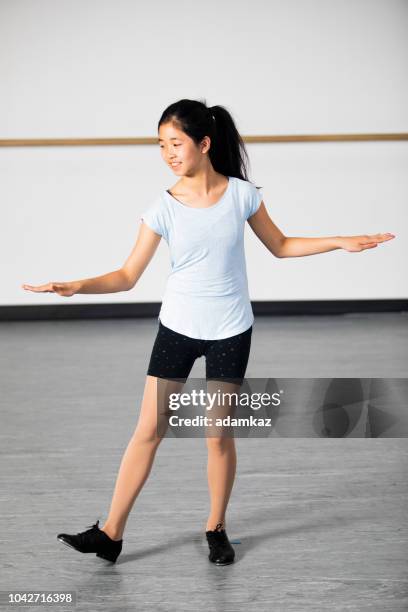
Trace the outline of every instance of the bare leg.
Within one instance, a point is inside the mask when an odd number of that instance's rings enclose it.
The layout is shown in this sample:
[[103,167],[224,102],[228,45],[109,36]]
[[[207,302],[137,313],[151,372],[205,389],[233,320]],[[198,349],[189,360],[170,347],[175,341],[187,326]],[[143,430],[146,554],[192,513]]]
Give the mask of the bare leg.
[[223,523],[223,528],[225,528],[225,514],[232,489],[234,481],[236,469],[236,457],[235,442],[234,438],[223,437],[221,438],[207,438],[208,456],[208,466],[207,470],[208,478],[208,483],[211,502],[210,513],[207,521],[206,530],[214,530],[218,523]]
[[[222,522],[222,528],[226,528],[225,515],[235,478],[237,459],[235,445],[232,428],[209,428],[207,432],[213,435],[207,438],[208,459],[207,470],[208,482],[210,497],[210,511],[205,530],[214,530],[218,524]],[[214,392],[217,388],[227,393],[239,393],[240,386],[229,383],[219,383],[208,382],[208,392]],[[232,417],[237,403],[232,400],[229,404],[222,406],[217,406],[215,411],[213,410],[212,418],[222,418],[228,415]]]
[[[116,482],[107,520],[101,528],[111,539],[118,540],[122,538],[128,516],[138,495],[150,473],[156,452],[162,438],[157,435],[157,378],[147,375],[141,410],[137,425],[123,456]],[[170,388],[169,392],[177,392],[184,384],[175,382],[168,383]]]

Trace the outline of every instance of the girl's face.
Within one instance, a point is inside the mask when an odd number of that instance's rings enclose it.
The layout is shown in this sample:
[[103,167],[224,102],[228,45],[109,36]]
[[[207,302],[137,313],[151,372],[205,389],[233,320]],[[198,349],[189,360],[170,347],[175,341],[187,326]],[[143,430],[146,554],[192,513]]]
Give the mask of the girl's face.
[[193,140],[184,132],[176,127],[173,123],[168,123],[160,125],[158,140],[163,160],[173,171],[178,176],[193,174],[198,170],[205,161],[206,155],[204,154],[208,151],[210,142],[207,136],[204,138],[200,146],[197,146]]

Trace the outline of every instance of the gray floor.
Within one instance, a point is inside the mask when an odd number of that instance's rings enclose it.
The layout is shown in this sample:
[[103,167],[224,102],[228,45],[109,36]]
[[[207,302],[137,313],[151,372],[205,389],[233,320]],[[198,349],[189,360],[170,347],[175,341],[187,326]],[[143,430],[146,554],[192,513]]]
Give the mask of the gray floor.
[[[236,564],[217,568],[208,561],[204,531],[208,508],[205,440],[166,438],[159,448],[151,474],[135,505],[125,531],[123,552],[115,566],[91,555],[83,555],[57,542],[56,534],[62,531],[75,533],[106,517],[120,460],[137,420],[148,360],[156,332],[156,320],[116,320],[1,323],[1,508],[0,523],[2,548],[0,590],[76,590],[80,611],[285,611],[366,610],[391,611],[408,610],[408,447],[406,438],[349,438],[337,439],[285,438],[249,439],[237,438],[238,470],[227,517],[229,538],[236,541]],[[387,313],[312,317],[262,317],[255,320],[248,377],[407,377],[408,313]],[[203,359],[196,362],[190,377],[204,376]],[[69,609],[55,604],[54,610]]]

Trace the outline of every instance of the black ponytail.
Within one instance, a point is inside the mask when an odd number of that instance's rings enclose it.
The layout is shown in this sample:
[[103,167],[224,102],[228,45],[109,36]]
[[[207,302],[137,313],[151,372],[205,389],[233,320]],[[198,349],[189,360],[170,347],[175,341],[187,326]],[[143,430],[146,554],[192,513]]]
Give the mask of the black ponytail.
[[158,128],[163,124],[170,122],[174,122],[176,126],[188,135],[198,145],[206,135],[210,137],[211,144],[208,154],[214,170],[226,176],[233,176],[249,182],[247,168],[250,164],[248,155],[243,141],[229,112],[224,106],[218,105],[207,107],[205,101],[182,99],[166,107],[160,118]]

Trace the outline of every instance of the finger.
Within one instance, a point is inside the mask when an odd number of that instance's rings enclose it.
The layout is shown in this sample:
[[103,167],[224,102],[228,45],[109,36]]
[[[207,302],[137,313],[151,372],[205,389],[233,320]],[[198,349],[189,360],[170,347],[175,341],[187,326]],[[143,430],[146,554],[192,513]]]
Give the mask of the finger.
[[[376,241],[374,242],[380,243],[393,239],[395,236],[391,234],[380,234],[382,235],[378,235],[378,237],[373,239],[373,237],[370,237],[371,239],[370,243]],[[368,243],[363,243],[366,244]]]
[[391,233],[378,233],[380,234],[375,234],[368,237],[372,241],[383,242],[381,241],[388,240],[395,237],[395,235]]
[[378,246],[379,245],[375,242],[371,243],[369,243],[364,245],[363,248],[364,249],[374,248]]
[[35,286],[24,284],[23,286],[24,288],[34,292],[51,292],[50,286],[49,285],[45,285]]

